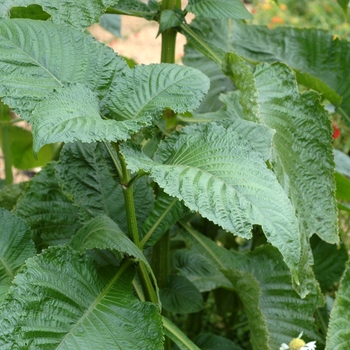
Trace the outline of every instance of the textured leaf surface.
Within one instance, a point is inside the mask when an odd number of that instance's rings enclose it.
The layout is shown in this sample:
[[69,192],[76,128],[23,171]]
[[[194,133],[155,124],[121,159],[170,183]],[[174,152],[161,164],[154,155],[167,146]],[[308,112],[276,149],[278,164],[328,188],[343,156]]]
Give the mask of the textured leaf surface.
[[8,185],[3,187],[0,186],[0,207],[5,209],[9,211],[11,211],[16,204],[18,199],[22,194],[26,188],[28,182],[20,182],[22,183]]
[[299,233],[293,209],[285,193],[258,153],[232,129],[226,130],[222,127],[210,122],[210,124],[186,127],[160,144],[155,163],[142,153],[129,148],[123,147],[122,151],[130,170],[135,171],[142,169],[148,172],[165,192],[182,200],[186,206],[231,232],[242,237],[250,237],[252,224],[261,224],[269,241],[281,251],[289,267],[295,272],[299,260],[300,248]]
[[161,328],[162,320],[157,306],[149,303],[142,303],[136,299],[132,292],[133,271],[123,266],[108,279],[99,277],[96,267],[92,261],[86,257],[82,257],[77,253],[67,247],[51,247],[41,255],[28,260],[21,273],[17,275],[8,297],[1,306],[2,318],[0,322],[0,343],[3,349],[13,346],[23,347],[26,342],[30,348],[41,349],[147,349],[151,350],[162,349],[162,335]]
[[99,102],[98,97],[88,88],[83,85],[80,84],[72,86],[64,87],[57,90],[52,93],[36,106],[32,117],[34,140],[34,152],[37,153],[42,146],[47,144],[59,142],[69,142],[80,141],[89,143],[96,141],[113,141],[126,140],[130,135],[149,123],[149,118],[145,117],[137,120],[125,121],[105,120],[100,116]]
[[[260,26],[248,26],[235,24],[231,38],[234,49],[240,54],[254,60],[258,61],[273,62],[277,60],[287,63],[292,68],[297,70],[297,75],[300,82],[306,84],[324,94],[326,98],[336,105],[340,105],[345,114],[345,120],[350,124],[350,80],[343,78],[349,76],[350,48],[350,43],[344,40],[335,39],[332,35],[325,31],[314,29],[309,29],[287,28],[279,27],[273,30]],[[340,95],[343,99],[342,103],[339,97]],[[315,80],[319,80],[323,85]]]
[[[61,153],[61,160],[57,168],[57,175],[65,191],[73,196],[75,204],[82,208],[84,219],[88,220],[99,215],[104,214],[108,216],[117,223],[123,232],[128,232],[125,208],[124,205],[124,198],[115,167],[109,154],[103,144],[95,143],[89,144],[75,143],[65,145]],[[140,231],[153,206],[154,197],[145,177],[135,183],[134,187],[134,193],[136,213],[138,221],[138,227]]]
[[116,55],[113,50],[97,42],[90,36],[73,29],[67,28],[48,22],[18,19],[0,21],[0,96],[4,96],[3,101],[25,120],[30,121],[32,112],[40,101],[52,91],[70,83],[80,83],[95,91],[101,100],[106,95],[113,79],[127,66],[124,60]]
[[88,0],[75,2],[73,3],[68,0],[4,0],[0,6],[0,17],[4,18],[8,17],[10,9],[15,6],[20,6],[25,7],[34,4],[42,6],[43,10],[51,15],[52,21],[58,24],[66,24],[80,29],[84,29],[93,23],[97,23],[99,19],[108,7],[116,3],[119,0]]
[[240,0],[189,0],[189,4],[187,5],[186,10],[193,13],[198,16],[203,17],[220,19],[224,18],[245,19],[251,19],[252,16]]
[[29,228],[25,223],[25,222],[4,209],[0,208],[0,301],[4,298],[19,267],[24,264],[25,260],[35,255],[36,252],[34,244],[32,240],[32,234]]
[[323,108],[319,101],[319,96],[313,92],[308,92],[300,95],[291,70],[283,64],[278,63],[273,65],[262,64],[257,67],[255,73],[256,82],[259,93],[260,116],[266,125],[276,130],[274,138],[275,164],[275,171],[280,182],[290,197],[297,211],[300,222],[309,237],[315,232],[324,240],[330,243],[338,242],[337,227],[337,211],[335,198],[334,165],[331,134],[331,127],[328,114]]
[[[119,0],[117,4],[112,7],[117,10],[122,12],[124,14],[141,16],[146,19],[148,20],[152,20],[156,14],[159,9],[159,3],[157,3],[157,0],[155,1],[149,1],[148,5],[144,2],[141,0]],[[154,7],[152,6],[152,2],[154,3]]]
[[251,341],[255,350],[280,348],[281,343],[288,343],[290,338],[295,338],[303,329],[306,337],[312,340],[320,340],[315,327],[313,314],[316,308],[322,304],[323,300],[314,280],[309,279],[310,294],[302,300],[295,291],[291,282],[291,275],[279,252],[269,245],[246,254],[233,251],[229,251],[219,246],[213,241],[190,228],[187,231],[188,245],[191,251],[198,253],[210,260],[230,281],[243,303],[248,319],[251,332]]
[[70,244],[75,250],[83,252],[88,249],[95,249],[93,248],[115,250],[133,256],[143,261],[147,264],[149,264],[141,252],[127,236],[123,233],[115,222],[107,216],[103,215],[93,219],[84,225],[74,236]]
[[25,220],[32,230],[36,242],[40,248],[50,245],[66,243],[81,226],[78,217],[78,208],[74,206],[71,199],[61,189],[55,176],[55,162],[50,163],[33,178],[29,183],[25,192],[18,202],[14,210],[15,214]]
[[108,107],[115,113],[117,119],[133,119],[147,115],[151,115],[157,117],[166,107],[170,108],[176,112],[182,113],[188,111],[192,111],[198,107],[205,94],[209,88],[209,79],[199,71],[193,68],[181,66],[173,64],[153,64],[147,66],[143,65],[134,67],[134,68],[125,72],[122,78],[114,82],[111,88],[111,98],[108,103]]
[[172,197],[168,195],[162,191],[158,191],[160,192],[154,204],[154,206],[149,216],[145,222],[143,226],[143,237],[151,235],[147,241],[146,246],[150,246],[154,245],[169,228],[179,220],[186,211],[186,209],[182,203],[176,198]]
[[349,312],[350,308],[350,302],[349,298],[350,292],[350,270],[348,265],[343,275],[338,292],[337,293],[336,300],[333,308],[331,314],[328,333],[327,332],[326,350],[341,350],[349,348],[350,344],[350,316]]
[[197,312],[203,309],[204,305],[203,298],[201,294],[198,290],[189,280],[182,276],[174,275],[169,275],[164,286],[159,290],[162,307],[171,312],[176,313],[182,314],[193,313]]

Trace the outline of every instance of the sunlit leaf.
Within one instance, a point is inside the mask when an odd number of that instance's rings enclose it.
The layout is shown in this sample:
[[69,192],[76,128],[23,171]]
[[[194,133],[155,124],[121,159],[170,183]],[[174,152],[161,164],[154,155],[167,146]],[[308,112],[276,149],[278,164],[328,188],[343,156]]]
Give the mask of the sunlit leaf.
[[42,254],[27,260],[23,269],[16,277],[7,298],[1,305],[0,338],[0,346],[16,346],[22,349],[27,343],[30,348],[41,349],[95,349],[99,348],[110,349],[146,349],[151,350],[162,349],[163,337],[161,329],[162,320],[157,306],[148,302],[143,303],[136,299],[132,291],[133,269],[127,268],[130,264],[125,264],[116,271],[111,271],[108,276],[102,276],[98,274],[98,270],[93,261],[85,256],[81,256],[68,247],[51,247]]

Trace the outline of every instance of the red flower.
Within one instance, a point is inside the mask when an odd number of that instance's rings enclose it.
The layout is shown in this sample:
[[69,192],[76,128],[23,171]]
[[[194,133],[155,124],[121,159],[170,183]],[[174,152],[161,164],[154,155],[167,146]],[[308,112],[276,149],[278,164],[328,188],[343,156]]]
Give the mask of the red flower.
[[336,139],[340,136],[341,133],[339,129],[336,125],[333,125],[333,138]]

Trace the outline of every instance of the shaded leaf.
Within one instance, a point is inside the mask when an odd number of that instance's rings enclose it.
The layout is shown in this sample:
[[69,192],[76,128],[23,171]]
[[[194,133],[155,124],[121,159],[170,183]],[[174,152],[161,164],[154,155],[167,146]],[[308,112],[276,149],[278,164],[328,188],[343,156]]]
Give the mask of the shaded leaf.
[[25,7],[12,7],[10,11],[10,18],[26,18],[38,20],[46,20],[50,18],[51,17],[48,13],[43,10],[41,6],[37,5],[29,5]]
[[111,88],[111,97],[108,102],[108,106],[115,115],[115,119],[135,119],[147,115],[158,117],[165,108],[170,108],[176,112],[182,113],[188,111],[192,111],[198,107],[202,98],[209,88],[209,79],[199,71],[193,68],[170,64],[156,64],[137,66],[130,70],[124,73],[123,77],[114,83]]
[[17,275],[7,298],[1,305],[2,318],[0,322],[0,343],[5,349],[12,346],[23,347],[26,343],[30,348],[41,349],[53,348],[58,349],[94,349],[98,348],[111,349],[162,349],[163,338],[161,328],[162,320],[157,306],[150,303],[143,303],[136,299],[132,291],[133,269],[128,268],[129,264],[125,264],[116,271],[111,272],[109,276],[99,276],[97,269],[92,260],[75,252],[68,247],[51,247],[42,254],[38,256],[27,260],[26,264],[21,273]]
[[[108,216],[115,221],[123,232],[128,232],[125,208],[124,203],[124,198],[118,176],[112,160],[104,145],[99,143],[83,144],[78,142],[73,144],[66,144],[62,150],[61,155],[61,159],[57,167],[57,173],[59,180],[65,191],[73,196],[74,202],[81,208],[81,212],[85,220],[89,220],[94,217],[104,214]],[[140,231],[153,206],[154,196],[147,182],[147,178],[143,177],[136,182],[133,187],[136,213],[138,221],[138,227]]]
[[336,169],[337,172],[348,177],[350,177],[350,157],[346,154],[340,151],[335,149],[334,152],[334,158]]
[[122,253],[133,256],[143,261],[147,264],[149,264],[139,249],[134,244],[120,229],[116,223],[107,216],[101,215],[88,222],[74,235],[70,244],[75,250],[83,252],[88,249],[95,249],[93,248],[115,250]]
[[181,350],[200,350],[179,328],[168,319],[164,317],[163,318],[163,323],[164,331],[165,335],[169,337],[180,349]]
[[347,267],[343,275],[337,295],[335,303],[331,313],[328,334],[327,332],[326,350],[338,350],[347,349],[350,345],[350,313],[349,315],[350,303],[349,297],[350,293],[350,273],[349,264],[347,264]]
[[67,28],[48,22],[20,19],[0,20],[0,96],[3,96],[3,101],[25,120],[30,121],[32,112],[38,103],[54,90],[70,83],[77,83],[84,84],[98,95],[99,99],[103,99],[108,92],[113,79],[124,70],[127,66],[124,60],[116,55],[113,50],[96,41],[90,36],[73,29]]
[[338,173],[335,174],[336,188],[336,195],[337,199],[343,201],[350,202],[350,179],[345,176]]
[[167,279],[164,286],[159,289],[160,297],[162,303],[162,307],[171,312],[176,313],[182,314],[193,313],[200,311],[204,308],[204,304],[203,299],[201,294],[195,286],[186,278],[182,276],[174,275],[170,275]]
[[184,19],[180,12],[179,12],[166,9],[161,12],[161,13],[159,29],[158,35],[162,33],[166,30],[175,27],[179,26],[184,20]]
[[186,10],[193,13],[198,16],[203,17],[220,19],[224,18],[245,19],[250,19],[253,17],[240,0],[189,0]]
[[176,198],[172,197],[168,195],[162,191],[160,191],[152,209],[152,210],[144,224],[142,234],[143,238],[148,238],[145,245],[146,247],[154,245],[169,228],[173,225],[183,216],[186,211],[186,209],[182,203]]
[[196,344],[196,345],[200,347],[200,349],[205,350],[243,350],[240,346],[235,344],[230,340],[214,334],[206,333],[200,333],[194,340]]
[[11,211],[16,204],[18,199],[22,194],[26,188],[28,183],[29,182],[20,182],[22,183],[8,185],[3,187],[0,187],[0,207],[5,209],[9,211]]
[[339,281],[343,273],[345,268],[345,264],[348,259],[347,251],[344,245],[337,246],[336,244],[331,245],[323,241],[319,238],[317,236],[313,236],[310,241],[314,260],[314,264],[313,268],[316,278],[320,285],[322,291],[324,292],[335,283]]
[[78,208],[73,205],[72,201],[61,189],[55,176],[55,162],[51,162],[43,169],[29,182],[25,192],[18,201],[14,211],[15,214],[27,222],[31,228],[37,245],[41,248],[56,244],[65,244],[81,226],[78,217]]
[[186,206],[231,232],[242,237],[250,237],[252,224],[261,224],[269,241],[281,251],[288,265],[295,274],[300,256],[300,247],[299,234],[294,211],[285,193],[270,170],[266,166],[259,153],[254,150],[247,141],[240,138],[233,128],[227,130],[211,122],[210,124],[198,125],[183,128],[180,132],[175,133],[160,144],[155,161],[151,160],[142,153],[129,147],[122,147],[122,152],[131,171],[137,171],[141,169],[148,172],[165,192],[182,200]]
[[25,222],[4,209],[0,208],[0,301],[4,298],[18,269],[24,264],[25,260],[35,255],[36,251],[32,238],[32,234],[29,228],[25,223]]
[[61,88],[48,95],[43,101],[38,104],[33,112],[32,118],[34,139],[34,153],[36,154],[43,145],[59,142],[69,142],[80,141],[89,143],[96,141],[112,141],[125,140],[144,126],[150,124],[150,118],[144,117],[137,120],[128,121],[103,120],[100,114],[99,103],[97,96],[88,88],[80,84]]
[[156,14],[159,9],[159,4],[157,0],[152,3],[150,2],[149,1],[148,5],[143,2],[140,0],[119,0],[117,4],[113,6],[114,9],[121,12],[123,14],[125,14],[133,16],[140,16],[148,20],[153,20]]
[[8,14],[12,7],[17,6],[23,6],[23,7],[34,4],[39,5],[43,8],[44,11],[51,15],[51,20],[58,24],[63,24],[75,27],[80,29],[84,29],[93,23],[97,23],[102,14],[104,13],[107,8],[117,2],[117,0],[86,0],[82,2],[73,3],[68,0],[4,0],[0,6],[0,18],[7,18]]
[[349,0],[337,0],[337,1],[339,5],[342,9],[344,13],[345,17],[347,15],[347,11],[349,6]]

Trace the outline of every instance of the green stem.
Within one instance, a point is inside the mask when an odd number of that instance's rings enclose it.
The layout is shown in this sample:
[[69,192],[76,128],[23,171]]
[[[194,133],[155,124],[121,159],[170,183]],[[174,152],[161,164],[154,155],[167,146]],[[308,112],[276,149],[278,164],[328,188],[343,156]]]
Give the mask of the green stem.
[[5,171],[5,183],[8,185],[13,183],[12,165],[11,142],[11,135],[10,137],[11,128],[10,124],[11,120],[10,111],[8,107],[0,101],[0,117],[1,123],[0,127],[2,136],[2,142],[1,146],[4,157]]
[[126,15],[135,17],[146,18],[144,17],[148,18],[155,15],[157,13],[153,12],[147,12],[143,11],[131,10],[126,11],[114,9],[114,8],[111,7],[107,9],[105,13],[107,14]]

